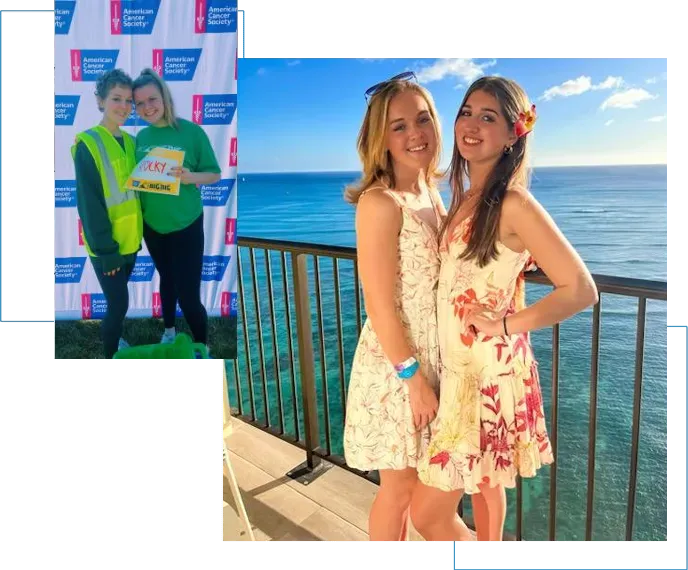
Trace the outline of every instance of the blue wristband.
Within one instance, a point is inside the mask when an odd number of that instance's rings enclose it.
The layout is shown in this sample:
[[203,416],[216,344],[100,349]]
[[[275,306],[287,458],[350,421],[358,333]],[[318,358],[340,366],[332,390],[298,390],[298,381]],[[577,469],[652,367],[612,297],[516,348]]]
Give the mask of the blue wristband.
[[419,368],[419,364],[416,360],[412,364],[406,367],[402,370],[397,372],[398,377],[405,380],[411,378],[416,372]]

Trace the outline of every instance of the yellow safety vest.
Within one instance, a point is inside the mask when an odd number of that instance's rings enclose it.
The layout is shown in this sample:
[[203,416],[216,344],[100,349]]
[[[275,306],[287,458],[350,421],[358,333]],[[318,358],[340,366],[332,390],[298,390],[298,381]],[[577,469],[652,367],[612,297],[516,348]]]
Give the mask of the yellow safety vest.
[[[124,150],[109,131],[100,125],[76,135],[75,144],[70,148],[74,158],[78,142],[83,142],[89,150],[100,174],[109,219],[112,225],[113,239],[119,243],[119,254],[125,255],[137,252],[140,248],[143,234],[143,221],[139,197],[137,192],[125,188],[126,181],[136,166],[134,138],[126,132],[122,132],[124,139]],[[95,256],[88,244],[82,229],[82,235],[85,247],[90,256]]]

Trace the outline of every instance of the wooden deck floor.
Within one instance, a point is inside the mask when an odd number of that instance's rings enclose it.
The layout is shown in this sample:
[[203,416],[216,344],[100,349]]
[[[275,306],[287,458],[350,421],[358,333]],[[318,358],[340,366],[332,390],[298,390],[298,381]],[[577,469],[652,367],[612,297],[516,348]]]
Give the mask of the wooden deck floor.
[[[278,438],[236,419],[231,419],[232,432],[226,439],[230,453],[230,459],[257,540],[367,540],[368,514],[377,489],[375,484],[335,465],[328,464],[326,472],[310,484],[305,485],[286,476],[287,472],[305,461],[305,452]],[[224,481],[223,540],[246,540],[246,533],[241,523],[225,476]],[[416,532],[411,531],[411,540],[423,540]]]

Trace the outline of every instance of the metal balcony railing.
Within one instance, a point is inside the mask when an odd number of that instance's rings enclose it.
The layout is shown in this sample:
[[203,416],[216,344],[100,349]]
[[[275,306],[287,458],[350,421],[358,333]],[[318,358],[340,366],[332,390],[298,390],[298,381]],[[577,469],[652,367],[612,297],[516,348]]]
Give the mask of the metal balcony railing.
[[[345,319],[355,322],[356,332],[360,333],[362,322],[361,295],[355,249],[254,238],[239,238],[238,261],[239,300],[242,328],[238,333],[237,346],[246,366],[241,371],[238,360],[234,360],[234,380],[230,382],[230,407],[234,415],[305,450],[306,458],[302,471],[317,470],[321,457],[348,469],[341,451],[341,444],[333,443],[333,433],[340,443],[345,413],[347,383],[343,327]],[[667,283],[663,282],[593,275],[601,298],[592,311],[592,332],[590,362],[590,406],[588,432],[585,540],[592,540],[596,460],[601,308],[610,294],[637,300],[633,406],[625,539],[632,540],[636,495],[647,300],[667,301]],[[552,326],[550,437],[555,458],[557,454],[559,396],[560,324]],[[553,541],[556,537],[557,491],[557,462],[550,471],[548,538]],[[516,492],[515,539],[522,539],[523,486],[519,477]],[[347,299],[352,302],[343,307],[341,289],[343,272],[353,279],[353,292],[347,289]],[[540,272],[525,274],[529,283],[551,286],[549,280]],[[273,280],[273,261],[279,259],[281,278],[281,292],[276,291]],[[327,287],[323,287],[323,266],[324,262],[333,265]],[[325,332],[325,315],[336,332],[336,345]],[[272,367],[266,365],[265,340],[270,340]],[[251,283],[253,312],[248,315],[247,290]],[[336,354],[336,366],[328,367],[326,354]],[[378,483],[376,474],[351,470]],[[263,250],[263,265],[256,265],[256,253]],[[286,428],[285,411],[291,417],[292,429]],[[258,370],[252,363],[256,349],[258,353]],[[296,351],[293,342],[293,320],[296,325]],[[288,369],[288,382],[281,377],[284,366]],[[262,407],[260,415],[257,408],[257,387]],[[262,327],[268,312],[269,332]],[[319,359],[319,374],[316,373],[316,348]],[[282,393],[288,383],[289,394]],[[274,387],[269,395],[268,382]],[[241,262],[248,256],[248,264]]]

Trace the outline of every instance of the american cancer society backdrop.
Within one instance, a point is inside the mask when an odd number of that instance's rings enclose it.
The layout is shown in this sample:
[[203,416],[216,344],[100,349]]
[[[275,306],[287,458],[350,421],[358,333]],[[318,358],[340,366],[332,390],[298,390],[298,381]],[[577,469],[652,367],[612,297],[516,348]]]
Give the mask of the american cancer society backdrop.
[[[220,183],[200,187],[204,206],[205,242],[201,298],[210,316],[236,316],[236,226],[237,204],[236,190],[237,154],[237,0],[57,0],[55,4],[55,293],[56,319],[97,319],[105,315],[105,301],[82,241],[76,203],[75,172],[70,150],[76,134],[97,124],[102,118],[95,101],[95,81],[100,74],[114,68],[122,68],[134,78],[146,67],[154,68],[170,85],[178,115],[201,125],[208,135],[222,170]],[[129,317],[161,317],[159,277],[144,242],[129,284],[130,300]],[[124,128],[133,135],[147,124],[133,113]]]

